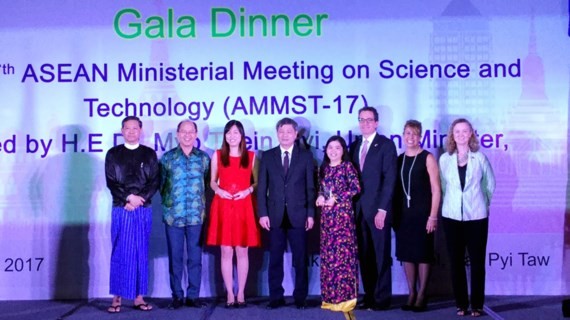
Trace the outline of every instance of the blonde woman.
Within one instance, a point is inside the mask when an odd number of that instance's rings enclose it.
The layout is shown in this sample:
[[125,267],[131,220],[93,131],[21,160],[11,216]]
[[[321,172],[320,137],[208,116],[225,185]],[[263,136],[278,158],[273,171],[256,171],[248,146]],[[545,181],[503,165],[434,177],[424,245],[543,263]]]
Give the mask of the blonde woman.
[[[450,259],[452,282],[458,317],[466,314],[470,303],[472,316],[476,317],[481,316],[484,302],[485,280],[485,263],[488,228],[489,207],[495,187],[495,178],[490,164],[486,156],[479,151],[479,143],[472,126],[468,120],[462,118],[454,121],[450,128],[447,139],[447,152],[442,155],[439,161],[443,200],[442,212],[444,228]],[[471,288],[471,298],[469,302],[466,271],[464,262],[466,249],[470,260]]]

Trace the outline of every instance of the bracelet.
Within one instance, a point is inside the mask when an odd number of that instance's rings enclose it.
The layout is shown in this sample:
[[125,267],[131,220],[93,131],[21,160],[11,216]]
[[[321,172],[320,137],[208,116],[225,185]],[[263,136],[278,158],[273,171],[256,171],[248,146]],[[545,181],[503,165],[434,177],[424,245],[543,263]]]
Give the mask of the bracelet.
[[427,218],[432,221],[436,221],[439,219],[436,217],[431,217],[431,216]]

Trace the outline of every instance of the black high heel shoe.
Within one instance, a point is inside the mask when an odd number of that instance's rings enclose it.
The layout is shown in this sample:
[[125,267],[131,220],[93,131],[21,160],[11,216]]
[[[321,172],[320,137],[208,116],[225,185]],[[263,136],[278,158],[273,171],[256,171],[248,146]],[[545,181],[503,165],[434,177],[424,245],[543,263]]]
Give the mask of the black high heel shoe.
[[423,312],[427,311],[427,298],[423,297],[425,298],[416,300],[416,304],[412,307],[412,311],[415,312]]
[[417,293],[413,292],[415,293],[410,293],[408,298],[407,303],[401,306],[400,309],[404,311],[413,311],[414,309],[414,304],[416,300],[417,296]]
[[247,303],[244,299],[244,301],[238,301],[236,305],[237,308],[245,308],[247,307]]
[[234,300],[233,302],[228,302],[225,304],[225,308],[228,309],[234,308],[238,305],[237,304]]
[[412,311],[415,312],[423,312],[427,311],[427,305],[425,302],[423,303],[422,304],[417,306],[415,304],[412,308]]

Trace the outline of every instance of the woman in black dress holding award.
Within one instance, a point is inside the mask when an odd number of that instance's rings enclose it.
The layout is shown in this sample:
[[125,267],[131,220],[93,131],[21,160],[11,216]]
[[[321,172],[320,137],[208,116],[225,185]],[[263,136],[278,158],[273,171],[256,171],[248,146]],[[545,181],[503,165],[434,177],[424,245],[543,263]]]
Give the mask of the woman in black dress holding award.
[[398,157],[398,171],[399,175],[394,197],[394,210],[396,217],[395,227],[396,231],[396,257],[403,263],[409,290],[409,296],[407,302],[401,309],[419,312],[426,310],[426,290],[430,269],[430,265],[434,256],[434,232],[437,228],[439,203],[440,203],[441,191],[438,166],[434,156],[420,146],[422,127],[420,121],[410,120],[405,123],[403,137],[406,148],[405,152]]

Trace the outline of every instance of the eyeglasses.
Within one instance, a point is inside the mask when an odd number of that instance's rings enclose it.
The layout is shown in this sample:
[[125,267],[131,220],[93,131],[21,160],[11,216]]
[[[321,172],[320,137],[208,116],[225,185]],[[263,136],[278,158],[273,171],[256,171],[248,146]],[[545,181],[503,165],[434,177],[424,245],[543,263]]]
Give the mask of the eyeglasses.
[[177,132],[183,135],[192,135],[198,133],[195,131],[179,131]]
[[374,122],[377,121],[373,118],[358,118],[358,122],[361,123],[365,123],[369,124]]

